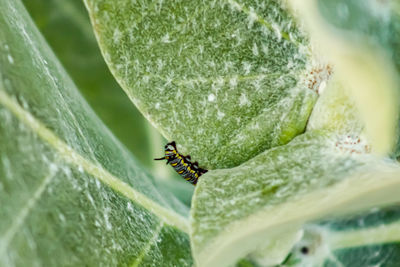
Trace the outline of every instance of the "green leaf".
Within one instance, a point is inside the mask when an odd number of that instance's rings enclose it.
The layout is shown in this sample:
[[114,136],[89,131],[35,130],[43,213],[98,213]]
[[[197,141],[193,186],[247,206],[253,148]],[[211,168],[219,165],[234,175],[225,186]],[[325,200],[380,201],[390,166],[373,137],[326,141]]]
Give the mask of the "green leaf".
[[139,162],[124,148],[97,117],[84,100],[34,25],[20,1],[0,0],[0,204],[0,266],[94,266],[103,265],[190,266],[192,262],[187,231],[187,209],[170,194],[154,186],[152,179],[140,166]]
[[80,1],[40,0],[26,0],[23,1],[32,17],[58,58],[71,76],[79,89],[96,113],[117,137],[151,172],[162,186],[170,186],[168,191],[172,192],[189,206],[193,191],[193,187],[172,171],[169,167],[154,161],[153,158],[160,153],[165,141],[157,131],[147,121],[134,106],[127,96],[121,89],[109,71],[99,50],[84,3]]
[[129,100],[109,71],[100,52],[83,2],[79,1],[41,0],[24,0],[23,2],[41,32],[86,99],[94,110],[116,136],[140,161],[149,166],[153,157],[150,150],[150,143],[148,131],[151,129],[144,118]]
[[[198,183],[193,200],[191,213],[192,219],[191,239],[194,256],[199,266],[226,266],[245,256],[249,256],[265,265],[259,254],[275,242],[282,248],[286,247],[286,254],[279,250],[275,255],[268,254],[267,259],[276,258],[275,265],[284,260],[292,245],[296,243],[296,236],[304,223],[330,216],[355,212],[381,205],[386,205],[400,200],[400,166],[388,160],[381,160],[366,152],[365,143],[357,137],[319,131],[310,131],[293,139],[289,144],[268,150],[238,167],[211,171],[203,176]],[[286,245],[278,242],[286,239]]]
[[[349,91],[346,87],[346,83],[342,81],[338,75],[334,74],[328,81],[326,88],[322,91],[314,107],[308,122],[307,127],[307,131],[318,130],[323,130],[343,135],[350,134],[354,136],[365,135],[365,126],[360,117],[359,111],[358,111]],[[365,141],[368,138],[364,137]]]
[[317,96],[316,92],[321,81],[315,69],[327,74],[328,70],[320,61],[314,61],[308,41],[297,25],[284,4],[276,1],[203,1],[199,2],[181,1],[129,1],[85,0],[102,53],[113,74],[141,112],[167,139],[176,141],[181,152],[189,154],[202,165],[212,169],[236,166],[269,148],[284,144],[303,131]]
[[327,266],[331,267],[342,266],[397,266],[400,259],[400,210],[398,205],[382,209],[376,208],[366,213],[314,223],[305,226],[303,237],[294,247],[283,266]]
[[399,47],[400,41],[400,17],[399,4],[395,1],[334,0],[308,0],[306,1],[289,1],[307,26],[311,35],[311,39],[318,45],[321,52],[334,66],[335,70],[351,93],[360,112],[361,118],[365,121],[366,131],[373,145],[373,150],[378,153],[399,156],[399,131],[398,127],[400,104],[400,51]]

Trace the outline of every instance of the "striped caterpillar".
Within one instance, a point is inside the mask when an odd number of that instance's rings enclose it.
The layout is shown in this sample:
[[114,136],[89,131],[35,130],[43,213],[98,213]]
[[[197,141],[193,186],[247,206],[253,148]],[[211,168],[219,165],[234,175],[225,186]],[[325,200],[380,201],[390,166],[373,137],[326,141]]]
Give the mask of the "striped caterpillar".
[[189,155],[185,156],[181,155],[177,150],[175,140],[165,145],[165,156],[160,158],[156,158],[153,160],[167,160],[166,164],[170,164],[178,174],[188,181],[194,185],[196,185],[199,177],[203,174],[207,172],[208,170],[199,167],[198,162],[193,163],[190,161],[191,157]]

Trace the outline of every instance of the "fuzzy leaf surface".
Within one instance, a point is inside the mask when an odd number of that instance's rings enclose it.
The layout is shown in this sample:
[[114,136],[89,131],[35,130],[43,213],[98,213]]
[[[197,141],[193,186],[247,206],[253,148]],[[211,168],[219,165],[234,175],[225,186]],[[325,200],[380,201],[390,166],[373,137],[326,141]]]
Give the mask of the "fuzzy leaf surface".
[[116,136],[140,161],[149,166],[152,160],[150,149],[147,121],[134,106],[115,80],[111,74],[101,54],[96,41],[85,6],[82,1],[38,0],[23,0],[24,4],[35,23],[79,89],[93,109]]
[[24,0],[24,4],[35,23],[85,98],[96,113],[117,137],[136,157],[142,163],[150,169],[152,175],[157,178],[156,182],[161,183],[161,187],[169,187],[167,189],[189,206],[193,190],[193,187],[177,175],[171,179],[175,173],[169,167],[154,161],[154,156],[159,154],[165,141],[157,130],[153,128],[132,103],[111,74],[101,54],[91,26],[88,14],[83,1],[37,0]]
[[[286,145],[271,149],[235,168],[210,171],[201,178],[194,196],[191,213],[192,217],[191,241],[195,259],[200,266],[226,266],[245,256],[264,262],[259,255],[263,247],[267,248],[276,246],[285,247],[289,253],[290,247],[296,243],[296,236],[306,222],[323,218],[337,214],[345,214],[399,201],[400,178],[400,168],[397,163],[379,160],[369,153],[362,141],[354,140],[355,144],[349,147],[349,136],[316,131],[310,131],[297,137]],[[268,255],[267,259],[276,257],[275,265],[281,263],[287,255],[278,250],[275,255]],[[287,244],[280,243],[281,240],[287,240]],[[271,249],[264,249],[269,253]]]
[[104,265],[161,266],[191,266],[192,262],[186,224],[187,209],[169,193],[155,187],[152,178],[140,167],[140,163],[124,148],[97,117],[82,97],[40,34],[20,1],[0,0],[0,219],[0,266],[94,266]]
[[113,74],[141,112],[167,139],[176,141],[180,151],[191,156],[205,167],[212,169],[236,166],[269,148],[286,143],[304,130],[307,120],[317,96],[316,91],[320,82],[313,83],[307,76],[318,64],[313,61],[308,41],[298,27],[282,1],[181,1],[164,1],[158,2],[121,0],[117,1],[95,0],[85,0],[102,53]]

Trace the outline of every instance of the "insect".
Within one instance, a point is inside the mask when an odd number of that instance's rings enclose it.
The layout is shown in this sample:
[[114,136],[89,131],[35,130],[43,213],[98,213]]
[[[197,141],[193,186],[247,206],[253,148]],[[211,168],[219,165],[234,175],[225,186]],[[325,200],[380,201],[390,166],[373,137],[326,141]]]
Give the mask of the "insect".
[[203,174],[207,172],[208,170],[199,167],[198,162],[192,163],[189,155],[185,156],[181,155],[177,150],[175,140],[165,145],[165,156],[160,158],[156,158],[153,160],[167,160],[166,164],[170,164],[178,174],[188,181],[194,185],[196,185],[199,177]]

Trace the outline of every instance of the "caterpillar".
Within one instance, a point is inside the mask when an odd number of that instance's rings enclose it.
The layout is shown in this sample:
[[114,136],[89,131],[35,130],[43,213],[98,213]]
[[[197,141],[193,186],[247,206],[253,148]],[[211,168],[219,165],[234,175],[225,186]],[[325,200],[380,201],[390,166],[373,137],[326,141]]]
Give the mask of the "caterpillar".
[[199,177],[203,174],[207,172],[208,170],[199,167],[198,162],[192,163],[189,155],[184,156],[180,154],[177,150],[175,141],[165,144],[165,156],[160,158],[156,158],[153,160],[167,160],[166,164],[170,164],[178,174],[191,183],[191,184],[196,185]]

